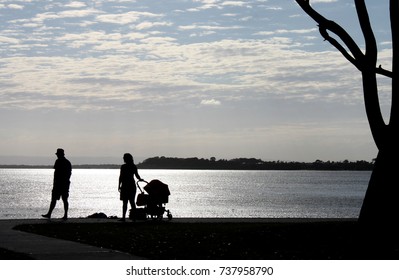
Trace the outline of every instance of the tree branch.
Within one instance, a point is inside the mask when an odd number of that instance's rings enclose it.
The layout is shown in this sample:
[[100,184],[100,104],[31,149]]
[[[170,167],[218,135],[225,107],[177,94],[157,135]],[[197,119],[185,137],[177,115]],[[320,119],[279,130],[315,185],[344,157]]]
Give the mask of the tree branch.
[[[376,56],[376,45],[374,35],[370,26],[367,12],[364,1],[356,0],[356,6],[358,13],[360,23],[364,34],[367,34],[366,38],[371,35],[370,39],[366,39],[366,54],[363,54],[361,50],[356,43],[346,31],[340,26],[334,22],[325,18],[311,7],[309,0],[296,0],[300,7],[314,20],[318,23],[321,36],[333,46],[351,63],[361,72],[366,63],[370,66],[369,62],[365,62],[366,57]],[[375,69],[375,73],[391,78],[392,78],[392,72],[384,69],[380,66]],[[350,54],[345,47],[327,33],[330,31],[340,38],[350,51]]]
[[[362,71],[362,67],[359,63],[353,56],[349,54],[345,48],[336,40],[334,38],[330,37],[326,30],[320,27],[319,28],[320,34],[321,34],[323,38],[336,48],[339,52],[340,51],[343,56],[350,62],[360,71]],[[385,76],[389,78],[392,78],[392,72],[388,70],[382,68],[381,64],[379,67],[374,70],[378,74]]]
[[[320,29],[325,30],[323,34],[328,36],[326,38],[322,35],[327,41],[332,42],[329,40],[333,39],[327,33],[328,30],[337,35],[343,42],[348,48],[352,54],[354,59],[358,61],[363,59],[364,55],[356,43],[346,31],[339,25],[332,21],[327,19],[313,9],[310,5],[309,0],[295,0],[305,12],[314,20],[318,23]],[[341,49],[345,49],[341,45],[340,46]],[[336,41],[335,41],[338,45],[340,44]],[[350,60],[351,64],[354,62]],[[343,55],[347,58],[347,55]]]
[[391,71],[385,69],[384,70],[380,64],[378,68],[376,68],[376,73],[387,77],[389,78],[393,78],[393,75]]
[[365,63],[368,64],[363,67],[374,68],[377,61],[377,46],[374,34],[372,30],[367,10],[364,0],[355,0],[355,4],[361,29],[364,37],[366,46],[365,57]]
[[326,28],[319,26],[319,31],[322,37],[332,45],[339,51],[340,51],[343,56],[357,68],[360,70],[361,70],[360,66],[359,66],[357,61],[353,56],[349,54],[345,48],[336,40],[329,35],[326,29]]

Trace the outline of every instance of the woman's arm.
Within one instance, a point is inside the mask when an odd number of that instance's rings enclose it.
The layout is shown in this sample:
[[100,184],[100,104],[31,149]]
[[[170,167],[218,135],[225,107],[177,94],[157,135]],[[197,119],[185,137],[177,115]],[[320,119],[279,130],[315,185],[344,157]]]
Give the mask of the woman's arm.
[[143,181],[143,180],[140,176],[138,172],[138,169],[135,165],[135,173],[134,173],[136,177],[139,181]]
[[122,178],[122,167],[120,173],[120,174],[118,182],[118,190],[120,193],[121,188]]

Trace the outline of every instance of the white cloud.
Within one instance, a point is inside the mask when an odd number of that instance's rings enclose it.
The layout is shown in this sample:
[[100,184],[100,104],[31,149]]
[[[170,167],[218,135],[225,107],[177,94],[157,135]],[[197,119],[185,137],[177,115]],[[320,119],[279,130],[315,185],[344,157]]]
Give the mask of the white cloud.
[[268,6],[267,5],[266,10],[279,11],[284,9],[280,6]]
[[196,12],[203,10],[207,10],[216,8],[217,9],[221,9],[219,4],[219,0],[195,0],[192,2],[200,2],[201,4],[201,6],[194,8],[187,9],[189,10],[187,11]]
[[118,14],[106,14],[97,16],[97,20],[104,23],[108,23],[119,24],[121,25],[134,23],[138,21],[139,19],[144,18],[151,18],[160,17],[163,15],[146,12],[139,12],[133,11],[131,12],[124,13]]
[[18,39],[2,36],[0,36],[0,43],[14,44],[18,44],[20,41]]
[[[43,98],[42,106],[58,104],[66,108],[65,101],[71,109],[75,106],[76,110],[84,108],[112,108],[122,110],[129,109],[129,100],[148,102],[162,100],[171,103],[178,103],[184,98],[193,99],[203,95],[201,105],[221,105],[218,96],[228,99],[250,99],[275,97],[302,100],[341,100],[347,103],[361,103],[361,90],[358,84],[356,90],[353,78],[356,72],[337,52],[313,54],[283,48],[285,44],[289,46],[290,42],[278,41],[271,44],[267,41],[224,40],[219,42],[185,45],[179,45],[173,37],[150,37],[141,39],[139,44],[123,44],[124,36],[118,33],[110,34],[103,32],[91,32],[82,34],[60,36],[59,41],[76,48],[91,44],[96,51],[112,50],[115,54],[96,58],[70,58],[64,57],[42,58],[17,57],[4,60],[5,64],[0,71],[0,82],[9,82],[15,85],[7,88],[8,96],[22,92],[41,93],[34,96],[35,102],[21,102],[18,106],[31,107]],[[49,96],[65,96],[64,103],[48,100]],[[79,102],[80,99],[97,100],[89,105]],[[337,90],[344,93],[340,95],[334,95]],[[105,106],[107,100],[115,101]],[[143,54],[139,59],[137,53]]]
[[24,6],[22,5],[14,4],[10,4],[6,6],[8,7],[7,8],[13,9],[20,10],[24,9]]
[[178,29],[183,30],[193,30],[197,29],[212,30],[227,30],[240,29],[243,27],[241,26],[228,26],[210,25],[201,25],[195,24],[193,25],[182,25],[178,27]]
[[57,16],[60,18],[81,18],[93,15],[98,13],[98,11],[93,9],[84,9],[82,10],[70,10],[64,11],[57,13]]
[[69,18],[82,18],[98,14],[100,11],[94,9],[88,8],[90,9],[74,10],[69,10],[57,12],[50,12],[40,13],[35,16],[31,21],[34,22],[38,22],[42,23],[48,20],[55,20]]
[[331,3],[338,2],[338,0],[311,0],[311,3]]
[[231,6],[242,7],[248,5],[248,3],[243,1],[225,1],[220,4],[223,6]]
[[81,8],[86,7],[86,4],[83,2],[73,1],[67,4],[65,4],[65,7],[72,8]]
[[267,35],[286,34],[304,34],[316,32],[319,30],[316,28],[312,28],[310,29],[298,29],[294,30],[284,29],[279,29],[271,31],[261,31],[253,34],[256,35]]
[[167,26],[169,26],[174,25],[170,22],[154,22],[144,21],[146,22],[142,22],[134,27],[138,30],[150,29],[154,27]]
[[222,103],[218,100],[214,99],[207,99],[205,100],[201,100],[201,105],[208,106],[220,106],[221,104]]

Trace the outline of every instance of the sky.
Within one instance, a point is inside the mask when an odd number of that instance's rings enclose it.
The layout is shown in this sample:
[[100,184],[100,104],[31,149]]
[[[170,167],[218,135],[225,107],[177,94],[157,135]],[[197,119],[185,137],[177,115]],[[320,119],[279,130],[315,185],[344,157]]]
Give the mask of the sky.
[[[119,163],[126,152],[132,153],[136,161],[155,156],[188,157],[227,159],[253,157],[267,161],[272,160],[313,162],[318,159],[323,161],[362,160],[371,161],[377,154],[365,113],[360,73],[337,51],[320,37],[316,23],[303,12],[294,0],[136,0],[80,1],[0,0],[0,164],[20,164],[53,163],[57,147],[64,148],[67,157],[74,163]],[[352,0],[312,0],[312,6],[328,18],[342,25],[363,49],[364,44]],[[367,4],[378,44],[379,64],[391,70],[391,42],[388,13],[388,1],[368,0]],[[381,106],[387,121],[390,108],[390,81],[379,77]]]

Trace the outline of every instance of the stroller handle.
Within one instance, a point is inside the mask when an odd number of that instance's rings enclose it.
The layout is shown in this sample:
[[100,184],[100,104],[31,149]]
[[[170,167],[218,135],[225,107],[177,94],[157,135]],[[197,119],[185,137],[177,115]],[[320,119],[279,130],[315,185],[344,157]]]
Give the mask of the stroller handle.
[[143,193],[143,191],[140,186],[139,183],[139,182],[143,182],[147,184],[148,184],[148,182],[144,180],[138,180],[136,183],[137,186],[141,193]]

